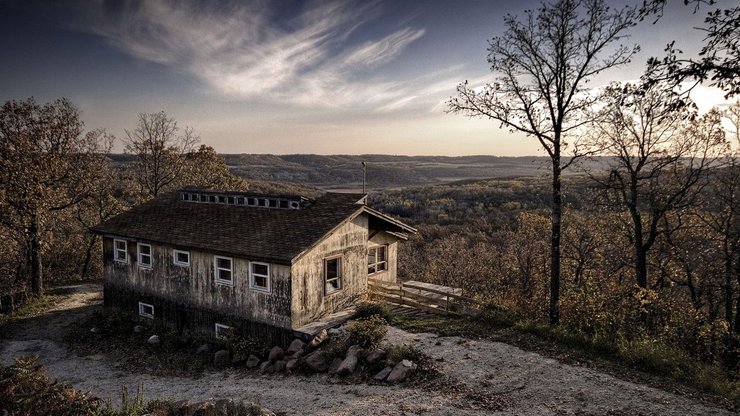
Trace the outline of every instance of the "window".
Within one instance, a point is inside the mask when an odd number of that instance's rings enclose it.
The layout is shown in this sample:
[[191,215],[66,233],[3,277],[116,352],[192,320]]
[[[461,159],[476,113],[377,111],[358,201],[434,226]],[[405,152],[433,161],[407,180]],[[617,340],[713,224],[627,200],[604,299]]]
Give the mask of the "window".
[[370,247],[368,250],[368,274],[373,274],[385,271],[387,268],[387,246],[384,245],[380,246]]
[[209,198],[209,202],[212,203],[217,203],[217,197],[214,195],[210,195]]
[[215,282],[219,284],[232,285],[234,284],[233,280],[232,259],[224,257],[214,256],[214,270]]
[[183,200],[186,201],[190,201],[190,194],[184,193],[183,196]]
[[269,264],[256,262],[250,262],[250,288],[251,288],[263,291],[270,291],[270,287]]
[[227,196],[227,203],[230,205],[234,205],[235,203],[235,198],[233,196],[229,196],[228,198]]
[[325,293],[328,294],[338,291],[342,288],[342,257],[337,257],[324,260]]
[[154,318],[154,306],[150,304],[149,304],[141,302],[138,303],[139,309],[139,314],[140,316],[152,319]]
[[189,265],[189,260],[190,254],[188,251],[174,250],[173,255],[173,263],[178,266],[188,267]]
[[152,268],[152,255],[151,246],[147,244],[137,243],[137,262],[138,266],[145,268]]
[[208,196],[206,195],[201,194],[200,197],[200,202],[208,202]]
[[224,204],[228,201],[227,200],[226,196],[218,196],[218,203]]
[[127,250],[127,243],[125,240],[121,240],[115,239],[114,242],[114,260],[118,262],[128,263]]
[[224,325],[219,323],[215,323],[215,334],[216,338],[221,339],[227,339],[231,332],[233,328],[230,326]]
[[280,200],[279,203],[279,207],[285,209],[289,208],[289,201],[285,200]]

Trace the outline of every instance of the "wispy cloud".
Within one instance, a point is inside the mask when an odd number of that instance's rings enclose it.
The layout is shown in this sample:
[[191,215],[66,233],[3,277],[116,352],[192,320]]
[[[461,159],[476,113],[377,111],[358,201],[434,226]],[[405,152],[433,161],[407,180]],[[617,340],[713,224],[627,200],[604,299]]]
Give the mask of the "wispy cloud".
[[103,0],[81,6],[86,18],[75,28],[102,36],[117,48],[137,58],[153,62],[192,74],[221,95],[234,100],[262,100],[304,106],[370,106],[376,108],[397,108],[411,103],[418,94],[409,86],[407,81],[379,75],[377,69],[399,58],[411,44],[423,36],[424,28],[403,27],[379,35],[375,38],[358,40],[352,36],[370,18],[379,16],[380,11],[377,3],[340,1],[310,3],[287,18],[278,19],[279,12],[271,1],[205,5],[200,2],[141,1],[116,3],[112,6]]

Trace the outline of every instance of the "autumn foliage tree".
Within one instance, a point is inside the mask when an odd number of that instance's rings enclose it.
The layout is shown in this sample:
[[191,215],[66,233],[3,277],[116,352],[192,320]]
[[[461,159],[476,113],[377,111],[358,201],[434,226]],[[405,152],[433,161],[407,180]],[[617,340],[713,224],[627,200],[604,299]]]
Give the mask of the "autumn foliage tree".
[[106,154],[110,146],[110,137],[102,130],[85,131],[79,110],[65,98],[41,105],[31,98],[23,101],[7,101],[0,110],[0,220],[10,236],[17,242],[22,254],[23,263],[20,268],[19,278],[24,283],[28,282],[34,294],[43,294],[44,284],[41,256],[46,247],[49,229],[53,226],[52,215],[74,208],[92,194],[96,176],[105,162]]
[[503,127],[534,137],[549,157],[552,171],[551,202],[550,286],[549,319],[551,324],[558,324],[559,318],[562,199],[562,172],[585,152],[577,140],[583,130],[592,120],[592,108],[598,98],[588,93],[585,84],[595,75],[628,62],[638,48],[619,44],[627,35],[627,30],[635,24],[637,10],[630,7],[613,10],[602,0],[561,0],[551,4],[545,3],[536,11],[527,11],[522,18],[508,14],[504,20],[507,31],[489,42],[488,59],[492,71],[497,74],[496,81],[479,89],[464,83],[458,86],[458,97],[448,101],[450,111],[472,117],[484,117],[500,122]]

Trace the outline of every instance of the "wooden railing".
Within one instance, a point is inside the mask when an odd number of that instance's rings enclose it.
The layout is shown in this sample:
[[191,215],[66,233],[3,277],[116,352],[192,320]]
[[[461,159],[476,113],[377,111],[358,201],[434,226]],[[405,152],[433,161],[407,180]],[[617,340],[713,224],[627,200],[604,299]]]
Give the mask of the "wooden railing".
[[478,302],[473,299],[451,292],[455,289],[442,290],[409,283],[393,283],[371,278],[368,278],[368,289],[372,299],[393,304],[409,306],[427,312],[437,314],[446,314],[473,315],[479,308]]

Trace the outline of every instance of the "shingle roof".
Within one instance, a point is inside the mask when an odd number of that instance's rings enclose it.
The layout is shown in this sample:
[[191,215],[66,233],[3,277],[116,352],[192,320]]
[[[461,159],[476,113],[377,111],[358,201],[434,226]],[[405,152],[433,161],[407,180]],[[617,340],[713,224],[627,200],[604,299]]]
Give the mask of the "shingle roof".
[[182,201],[179,192],[171,192],[135,207],[94,227],[93,232],[171,245],[177,247],[194,248],[258,260],[289,264],[292,259],[311,246],[340,224],[364,211],[363,194],[328,193],[301,209],[275,209],[188,202]]

